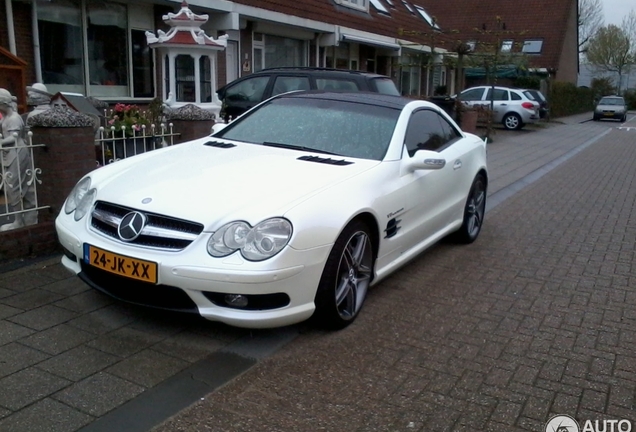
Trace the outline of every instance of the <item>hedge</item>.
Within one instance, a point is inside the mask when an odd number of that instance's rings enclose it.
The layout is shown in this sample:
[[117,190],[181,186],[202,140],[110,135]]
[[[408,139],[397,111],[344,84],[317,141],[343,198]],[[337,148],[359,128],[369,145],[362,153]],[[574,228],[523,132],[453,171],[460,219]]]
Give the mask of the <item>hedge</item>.
[[552,82],[548,100],[550,104],[550,114],[553,118],[588,112],[594,110],[594,96],[592,90],[586,87],[576,87],[573,83],[556,82]]

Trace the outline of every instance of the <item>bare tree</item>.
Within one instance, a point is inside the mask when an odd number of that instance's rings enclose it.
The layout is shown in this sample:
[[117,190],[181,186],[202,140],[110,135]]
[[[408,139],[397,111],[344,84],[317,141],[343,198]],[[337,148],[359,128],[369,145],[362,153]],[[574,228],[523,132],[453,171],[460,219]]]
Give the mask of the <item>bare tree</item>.
[[620,94],[622,83],[622,77],[636,62],[634,42],[630,38],[629,31],[625,28],[628,24],[628,20],[636,22],[636,18],[633,13],[624,19],[622,28],[612,24],[600,28],[594,37],[590,40],[587,55],[588,62],[600,71],[609,72],[618,74],[618,90]]
[[578,5],[578,29],[579,33],[578,48],[579,54],[585,54],[587,51],[589,43],[596,33],[604,24],[604,18],[601,0],[579,0]]

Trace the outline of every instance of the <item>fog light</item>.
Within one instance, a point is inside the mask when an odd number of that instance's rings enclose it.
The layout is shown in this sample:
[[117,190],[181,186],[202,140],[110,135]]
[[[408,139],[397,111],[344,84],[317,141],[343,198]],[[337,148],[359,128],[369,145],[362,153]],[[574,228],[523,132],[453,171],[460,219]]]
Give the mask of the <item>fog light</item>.
[[225,302],[229,305],[233,307],[243,308],[247,306],[248,304],[248,300],[247,296],[242,295],[238,294],[229,294],[225,295]]

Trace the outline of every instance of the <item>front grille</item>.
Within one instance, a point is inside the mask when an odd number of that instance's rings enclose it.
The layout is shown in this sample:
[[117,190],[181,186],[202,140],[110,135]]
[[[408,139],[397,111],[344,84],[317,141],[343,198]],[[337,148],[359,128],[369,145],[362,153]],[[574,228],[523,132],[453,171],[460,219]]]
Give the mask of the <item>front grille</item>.
[[118,234],[118,227],[124,216],[132,211],[138,211],[146,216],[147,222],[138,238],[127,243],[152,248],[174,251],[180,251],[192,243],[203,230],[202,224],[192,222],[146,212],[109,203],[98,201],[91,215],[91,226],[93,230],[112,238],[121,241]]
[[81,265],[82,271],[78,274],[82,280],[92,287],[113,297],[123,301],[140,305],[182,312],[194,313],[198,313],[198,309],[196,305],[182,289],[166,285],[156,285],[149,283],[135,280],[110,273],[82,262]]

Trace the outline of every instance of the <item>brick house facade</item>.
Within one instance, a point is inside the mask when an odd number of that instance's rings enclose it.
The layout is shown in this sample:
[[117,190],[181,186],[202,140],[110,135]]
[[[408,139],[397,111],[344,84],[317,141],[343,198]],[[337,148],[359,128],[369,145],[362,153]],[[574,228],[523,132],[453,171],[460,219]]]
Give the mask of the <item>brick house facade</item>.
[[[503,17],[508,29],[526,33],[518,38],[522,51],[531,46],[532,51],[524,54],[531,69],[546,71],[553,79],[576,83],[578,65],[577,46],[577,0],[528,0],[523,9],[538,12],[519,14],[517,3],[506,0],[306,0],[302,2],[290,0],[193,0],[188,4],[195,13],[209,15],[210,19],[204,28],[211,37],[228,34],[228,49],[220,54],[215,76],[219,87],[236,78],[267,67],[288,66],[310,66],[344,68],[371,71],[391,76],[405,96],[416,97],[432,95],[436,89],[446,86],[451,95],[455,90],[453,62],[444,61],[452,56],[458,41],[488,40],[489,36],[475,31],[476,28],[487,28],[496,16]],[[108,101],[148,102],[155,96],[165,98],[162,92],[161,60],[144,45],[144,31],[166,30],[162,15],[180,10],[180,2],[141,3],[130,0],[95,2],[91,0],[40,0],[34,1],[4,0],[11,3],[16,55],[27,62],[26,83],[42,81],[53,91],[78,92]],[[11,48],[7,9],[0,6],[0,47]],[[36,56],[40,59],[38,71]]]

